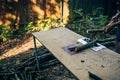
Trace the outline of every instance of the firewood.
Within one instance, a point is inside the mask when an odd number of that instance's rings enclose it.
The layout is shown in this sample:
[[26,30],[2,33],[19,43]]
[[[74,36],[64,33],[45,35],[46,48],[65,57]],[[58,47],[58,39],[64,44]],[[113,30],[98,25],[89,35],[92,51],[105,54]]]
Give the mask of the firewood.
[[53,66],[60,63],[57,59],[53,59],[55,60],[51,60],[47,62],[45,62],[41,64],[40,65],[40,69],[45,69],[51,66]]

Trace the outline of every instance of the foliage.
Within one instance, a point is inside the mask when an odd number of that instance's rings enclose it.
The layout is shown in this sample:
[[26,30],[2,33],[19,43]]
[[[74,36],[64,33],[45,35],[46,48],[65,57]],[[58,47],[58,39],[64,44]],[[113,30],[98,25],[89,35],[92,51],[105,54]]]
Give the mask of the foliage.
[[104,9],[100,7],[99,7],[95,9],[94,8],[91,15],[93,15],[93,17],[97,17],[102,14],[103,14],[103,11]]
[[[102,15],[100,11],[101,11],[103,10],[98,10],[101,9],[102,8],[97,9],[97,10],[93,11],[93,14],[84,14],[82,10],[83,9],[77,9],[77,5],[76,4],[75,9],[71,10],[72,11],[70,15],[70,19],[68,24],[68,28],[69,28],[84,36],[94,37],[94,35],[90,34],[88,35],[86,32],[87,29],[93,29],[104,28],[104,27],[108,22],[108,18],[109,17]],[[49,29],[63,26],[60,20],[61,19],[56,19],[49,17],[45,18],[47,19],[42,19],[35,21],[30,22],[25,26],[23,31],[27,32],[30,31],[28,32],[37,31],[42,31],[47,30]],[[0,27],[0,39],[2,39],[2,41],[6,41],[12,38],[13,36],[13,31],[9,28],[11,27],[7,27],[2,25]],[[100,37],[100,35],[95,35],[98,37],[96,38]]]
[[0,25],[0,40],[1,38],[3,42],[8,40],[12,38],[12,35],[13,31],[9,28],[11,27]]
[[84,16],[82,10],[83,9],[76,9],[78,10],[72,10],[70,13],[70,15],[69,19],[68,24],[72,24],[73,22],[78,20],[78,21]]
[[25,27],[25,31],[42,31],[47,30],[53,28],[61,26],[60,25],[60,19],[55,19],[48,17],[46,19],[36,20],[38,21],[27,23],[29,24]]
[[99,23],[98,21],[99,26],[105,26],[108,22],[108,17],[103,15],[99,15],[98,19],[99,17]]
[[75,0],[70,0],[69,3],[69,9],[70,13],[69,20],[70,18],[69,23],[71,23],[75,20],[76,20],[77,17],[82,17],[83,15],[82,9],[78,9],[79,3],[78,4],[79,0],[73,1]]
[[[42,31],[47,30],[52,28],[61,27],[64,25],[61,23],[60,24],[60,19],[56,19],[48,17],[45,19],[38,20],[34,22],[30,22],[24,27],[25,28],[19,31],[21,35],[24,33],[28,32],[37,31]],[[12,29],[8,26],[0,25],[0,43],[3,42],[4,42],[13,38],[14,36],[14,35],[13,32],[14,34],[13,30],[10,30]]]
[[[101,29],[105,28],[105,26],[108,22],[108,17],[102,14],[99,9],[102,9],[100,8],[96,9],[98,10],[93,11],[93,14],[85,14],[81,11],[83,10],[77,10],[74,12],[78,15],[82,16],[82,17],[76,20],[73,20],[72,23],[69,24],[68,27],[69,28],[72,30],[77,32],[77,33],[87,37],[94,38],[100,38],[108,36],[109,38],[109,35],[100,33],[101,34],[87,34],[86,30],[87,31],[89,29]],[[74,19],[74,16],[73,17]]]

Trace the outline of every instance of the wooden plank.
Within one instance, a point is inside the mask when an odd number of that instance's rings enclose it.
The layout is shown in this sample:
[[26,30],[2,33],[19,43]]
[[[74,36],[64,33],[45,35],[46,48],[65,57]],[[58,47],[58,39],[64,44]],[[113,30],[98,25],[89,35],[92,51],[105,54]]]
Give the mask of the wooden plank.
[[96,75],[104,80],[120,80],[120,54],[117,53],[110,50],[106,48],[96,52],[90,49],[87,49],[77,54],[73,55],[71,55],[64,51],[62,48],[63,47],[74,44],[76,44],[77,39],[84,37],[82,36],[77,34],[65,28],[56,28],[58,29],[47,30],[49,31],[37,32],[33,33],[34,36],[48,49],[52,52],[54,56],[66,66],[76,77],[82,80],[92,80],[89,77],[88,71]]

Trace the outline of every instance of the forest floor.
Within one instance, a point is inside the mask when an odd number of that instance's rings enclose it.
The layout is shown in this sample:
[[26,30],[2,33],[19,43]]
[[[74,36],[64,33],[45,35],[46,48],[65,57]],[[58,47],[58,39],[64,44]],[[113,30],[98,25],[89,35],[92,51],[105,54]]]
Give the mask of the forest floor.
[[[31,34],[28,34],[23,37],[21,36],[12,40],[10,40],[0,45],[0,80],[16,80],[16,77],[16,76],[10,74],[9,76],[7,73],[10,73],[12,70],[13,69],[17,66],[21,65],[22,64],[30,58],[34,56],[34,47],[33,38]],[[40,72],[35,73],[37,74],[32,75],[31,79],[26,79],[25,75],[23,78],[19,77],[19,74],[17,77],[19,80],[76,80],[76,79],[72,74],[72,73],[67,70],[60,62],[59,64],[57,64],[53,66],[51,66],[42,70],[40,70]],[[39,50],[41,48],[41,44],[37,41],[37,46]]]
[[[39,72],[36,68],[32,70],[30,70],[34,73],[31,75],[32,74],[28,75],[27,73],[29,72],[26,72],[26,68],[31,68],[31,65],[27,65],[31,62],[29,61],[34,55],[34,43],[33,38],[31,34],[26,34],[23,36],[19,35],[17,38],[10,40],[2,44],[0,44],[0,80],[77,80],[73,74],[68,70],[59,62],[56,64],[48,67],[44,69],[40,69]],[[37,41],[37,48],[39,52],[37,53],[40,54],[42,50],[42,52],[44,52],[51,53],[48,51],[45,50],[47,49],[42,49],[43,46]],[[36,63],[34,63],[36,62],[32,63],[32,68],[34,66],[36,67]],[[16,71],[16,70],[13,70],[17,68],[16,67],[20,67],[18,66],[23,67],[19,69],[18,68],[16,73]],[[33,62],[33,58],[31,61],[32,62]],[[17,74],[17,77],[16,78],[16,74]],[[18,73],[20,74],[18,74],[17,73],[18,71]],[[29,62],[27,62],[28,60]],[[26,64],[24,64],[25,62]],[[25,75],[27,74],[27,76]],[[113,50],[113,47],[112,48]]]

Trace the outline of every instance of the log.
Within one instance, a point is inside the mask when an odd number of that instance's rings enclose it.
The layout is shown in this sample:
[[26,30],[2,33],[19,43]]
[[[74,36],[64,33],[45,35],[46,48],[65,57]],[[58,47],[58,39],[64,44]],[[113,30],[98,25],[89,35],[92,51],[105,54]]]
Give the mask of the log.
[[[35,57],[33,57],[29,59],[20,65],[15,68],[17,70],[22,70],[26,67],[24,66],[29,66],[35,64]],[[43,63],[43,62],[56,58],[50,53],[49,53],[42,55],[38,56],[39,63]]]
[[115,38],[106,38],[108,39],[98,40],[97,41],[98,43],[102,43],[107,42],[115,41]]
[[38,48],[38,52],[39,54],[37,55],[41,55],[45,54],[50,53],[47,49],[41,49],[39,50]]
[[[32,57],[30,58],[24,62],[20,65],[15,67],[14,70],[11,70],[7,72],[2,71],[0,72],[0,76],[9,76],[7,77],[12,76],[14,77],[12,78],[15,78],[17,80],[23,79],[27,79],[32,80],[32,73],[30,72],[36,72],[35,69],[36,71],[35,67],[36,69],[35,61],[36,63],[35,58],[36,57]],[[56,58],[55,60],[55,58],[51,53],[47,53],[45,54],[39,55],[38,57],[40,68],[41,69],[45,69],[49,67],[57,64],[60,63]],[[45,53],[47,51],[46,49]],[[34,66],[31,66],[32,65]]]
[[18,73],[20,72],[0,72],[0,76],[4,76],[7,77],[12,76],[16,79],[14,80],[20,80],[19,76],[18,78]]
[[88,35],[90,33],[98,33],[105,32],[105,30],[103,29],[91,29],[87,30]]
[[6,75],[6,76],[10,75],[14,75],[16,73],[6,72],[2,71],[4,72],[0,72],[0,74],[1,76]]
[[41,64],[40,65],[40,69],[45,69],[51,66],[53,66],[60,63],[57,59],[53,59],[55,60],[52,60],[45,62]]
[[20,65],[16,67],[15,68],[16,71],[26,66],[27,64],[28,63],[33,60],[35,59],[35,57],[31,57],[31,58],[27,60]]
[[29,66],[24,68],[26,69],[24,70],[25,72],[34,71],[35,70],[35,66]]
[[111,47],[110,46],[114,47],[115,46],[114,42],[115,44],[115,41],[109,41],[111,42],[107,42],[101,43],[101,44],[107,47]]
[[14,75],[16,79],[16,80],[20,80],[20,79],[16,73]]
[[[47,61],[52,59],[56,59],[55,58],[51,53],[48,53],[40,56],[38,56],[39,64]],[[28,65],[34,65],[35,61],[35,58],[34,60],[28,63]]]

